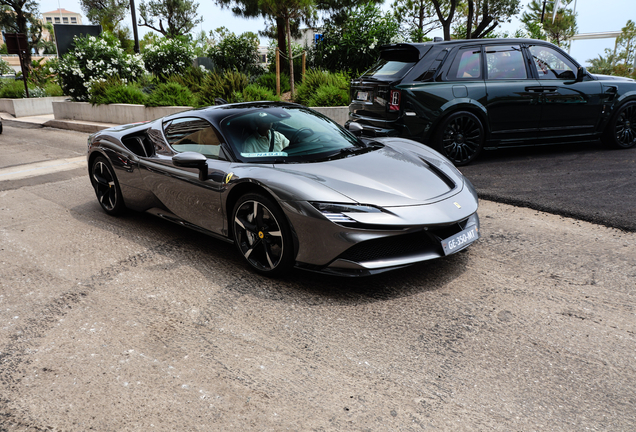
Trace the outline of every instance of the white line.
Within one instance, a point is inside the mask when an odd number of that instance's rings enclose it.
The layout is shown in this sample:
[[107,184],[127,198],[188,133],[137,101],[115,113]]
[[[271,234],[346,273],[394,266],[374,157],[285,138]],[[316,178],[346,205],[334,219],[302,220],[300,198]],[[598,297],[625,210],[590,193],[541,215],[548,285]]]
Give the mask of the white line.
[[61,159],[22,165],[0,169],[0,181],[16,180],[21,179],[70,170],[87,166],[86,157],[82,155],[81,157]]

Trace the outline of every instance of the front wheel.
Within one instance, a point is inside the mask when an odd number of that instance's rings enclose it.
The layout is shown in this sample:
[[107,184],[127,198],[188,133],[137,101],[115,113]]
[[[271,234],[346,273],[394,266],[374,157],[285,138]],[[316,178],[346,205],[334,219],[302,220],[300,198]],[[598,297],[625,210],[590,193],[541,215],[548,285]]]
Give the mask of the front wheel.
[[250,266],[259,273],[270,276],[280,275],[288,271],[293,266],[293,249],[291,231],[286,220],[285,216],[279,206],[267,197],[256,193],[250,193],[241,197],[234,207],[232,219],[235,243],[239,251]]
[[604,143],[612,147],[624,149],[633,148],[636,144],[636,102],[628,102],[619,108],[615,115],[611,119],[605,131],[603,138]]
[[125,209],[123,199],[119,185],[113,169],[111,165],[105,157],[99,156],[93,162],[91,168],[91,182],[95,191],[98,200],[103,210],[110,215],[120,215]]
[[443,155],[453,162],[457,166],[466,165],[472,161],[479,155],[483,148],[485,136],[483,125],[477,116],[469,112],[461,111],[450,115],[442,121],[435,136],[435,143]]

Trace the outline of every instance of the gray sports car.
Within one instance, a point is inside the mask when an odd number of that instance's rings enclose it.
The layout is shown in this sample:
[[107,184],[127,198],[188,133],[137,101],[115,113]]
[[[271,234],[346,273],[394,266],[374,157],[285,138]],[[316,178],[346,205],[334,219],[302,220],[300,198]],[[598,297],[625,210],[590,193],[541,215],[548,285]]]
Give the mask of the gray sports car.
[[109,214],[117,215],[127,208],[152,214],[234,244],[252,268],[262,274],[277,275],[296,267],[326,273],[354,276],[368,275],[451,254],[466,248],[479,237],[478,198],[473,186],[449,161],[435,151],[416,142],[400,138],[360,138],[317,112],[296,104],[260,102],[222,105],[184,112],[149,122],[115,127],[93,134],[88,141],[88,165],[90,178],[101,207]]

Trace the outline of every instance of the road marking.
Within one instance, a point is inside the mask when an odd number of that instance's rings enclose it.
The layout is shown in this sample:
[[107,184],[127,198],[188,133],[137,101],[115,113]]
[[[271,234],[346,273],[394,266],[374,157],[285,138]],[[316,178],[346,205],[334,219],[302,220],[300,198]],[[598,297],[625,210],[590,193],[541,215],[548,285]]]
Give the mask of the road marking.
[[4,181],[15,180],[38,176],[85,167],[87,167],[86,156],[79,156],[81,157],[53,160],[4,168],[0,169],[0,181]]

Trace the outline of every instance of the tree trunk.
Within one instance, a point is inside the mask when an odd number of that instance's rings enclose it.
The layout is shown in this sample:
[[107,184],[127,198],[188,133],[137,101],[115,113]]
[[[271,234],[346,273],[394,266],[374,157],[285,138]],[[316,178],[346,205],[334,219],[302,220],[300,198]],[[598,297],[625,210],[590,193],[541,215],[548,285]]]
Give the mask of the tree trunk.
[[468,13],[467,22],[466,39],[471,39],[472,26],[473,22],[474,10],[474,1],[472,0],[468,0]]
[[291,97],[293,101],[295,93],[294,82],[294,76],[292,47],[291,35],[289,15],[288,17],[287,15],[286,20],[287,41],[288,47],[288,51],[289,65],[290,75]]
[[[277,41],[278,47],[282,54],[282,50],[287,46],[286,39],[286,23],[285,19],[276,16],[277,37]],[[287,61],[281,56],[280,61],[281,70],[285,70],[287,67]]]

